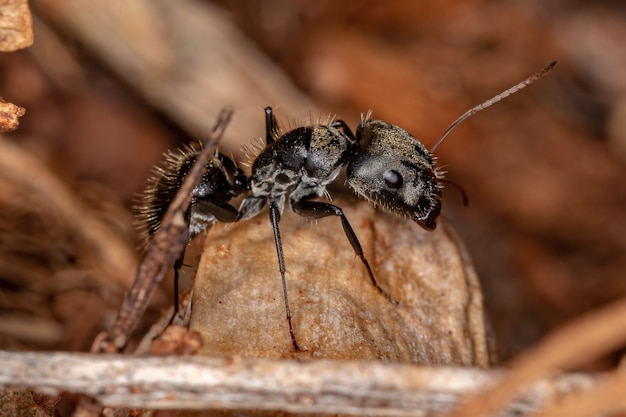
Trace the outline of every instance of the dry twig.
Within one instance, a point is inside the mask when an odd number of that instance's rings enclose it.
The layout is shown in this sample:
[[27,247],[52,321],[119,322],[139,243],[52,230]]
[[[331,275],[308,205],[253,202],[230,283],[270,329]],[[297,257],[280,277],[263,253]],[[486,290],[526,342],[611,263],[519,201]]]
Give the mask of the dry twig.
[[624,392],[626,385],[626,373],[622,371],[616,371],[600,383],[584,393],[576,393],[558,402],[551,404],[541,413],[535,417],[558,417],[562,416],[573,417],[582,417],[602,414],[603,415],[620,410],[626,410],[626,399],[624,396]]
[[151,294],[164,277],[184,248],[188,241],[188,227],[185,220],[185,214],[191,202],[192,190],[199,182],[205,170],[206,164],[216,151],[217,145],[232,115],[232,109],[227,108],[222,110],[213,129],[210,133],[194,165],[186,177],[177,194],[165,214],[159,230],[155,235],[148,248],[139,267],[134,281],[121,308],[115,323],[110,331],[103,340],[97,340],[92,348],[93,351],[105,352],[118,351],[122,350],[145,309]]
[[[502,381],[492,388],[470,399],[467,403],[463,404],[448,417],[475,417],[488,415],[504,405],[517,393],[536,379],[550,375],[561,369],[566,369],[596,358],[622,347],[626,344],[626,299],[622,299],[617,302],[592,312],[554,331],[535,347],[527,350],[511,363],[511,370]],[[606,405],[603,401],[595,401],[596,412],[603,410]],[[614,389],[615,384],[607,386],[605,395],[610,395],[609,391]]]
[[[0,384],[32,388],[41,392],[55,393],[61,391],[76,392],[92,396],[106,406],[169,409],[249,409],[282,410],[292,412],[416,416],[432,415],[448,409],[457,403],[460,397],[500,380],[502,373],[472,368],[428,367],[360,361],[297,361],[231,358],[181,357],[143,357],[58,353],[34,353],[0,352],[0,361],[5,365],[0,372]],[[580,375],[565,375],[549,380],[539,381],[510,403],[503,416],[526,415],[541,408],[543,404],[572,391],[587,389],[594,385],[595,377]]]

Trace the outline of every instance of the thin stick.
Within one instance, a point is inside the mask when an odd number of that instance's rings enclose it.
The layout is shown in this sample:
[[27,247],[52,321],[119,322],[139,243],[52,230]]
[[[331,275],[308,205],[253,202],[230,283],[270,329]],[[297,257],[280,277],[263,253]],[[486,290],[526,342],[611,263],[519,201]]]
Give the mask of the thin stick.
[[510,371],[500,380],[498,384],[483,392],[470,398],[455,411],[445,417],[475,417],[491,415],[535,380],[563,369],[567,369],[614,351],[626,344],[626,297],[613,303],[590,312],[555,329],[535,346],[523,352],[508,365]]
[[582,392],[575,392],[567,396],[552,404],[534,417],[559,417],[563,416],[572,417],[585,417],[597,415],[611,415],[619,410],[623,412],[626,408],[626,398],[624,395],[626,384],[626,374],[620,369],[618,369],[605,376],[594,386],[589,389]]
[[434,153],[439,146],[454,129],[469,117],[486,108],[517,92],[538,80],[544,76],[556,66],[557,62],[556,60],[544,68],[516,85],[493,97],[467,111],[448,127],[444,133],[434,146],[431,148],[430,152]]
[[[0,386],[27,387],[44,393],[73,392],[93,397],[104,406],[151,409],[188,410],[240,410],[253,409],[312,414],[318,413],[389,416],[431,416],[455,406],[462,398],[487,386],[498,384],[503,374],[502,370],[490,370],[462,367],[427,367],[408,364],[393,364],[376,361],[333,361],[329,360],[297,361],[243,358],[239,357],[217,358],[186,356],[164,356],[97,355],[74,353],[0,352]],[[510,402],[500,416],[512,417],[529,416],[568,392],[588,389],[599,383],[594,375],[565,375],[541,380],[526,389]]]
[[225,107],[220,113],[216,123],[205,142],[202,150],[165,214],[160,227],[150,244],[140,264],[134,281],[125,299],[115,323],[107,335],[97,338],[92,347],[92,351],[99,352],[110,352],[121,351],[127,343],[131,333],[136,326],[147,306],[150,297],[155,288],[163,279],[181,253],[188,241],[188,227],[185,220],[185,215],[191,202],[193,188],[199,183],[206,169],[207,162],[215,155],[218,144],[231,118],[233,110]]

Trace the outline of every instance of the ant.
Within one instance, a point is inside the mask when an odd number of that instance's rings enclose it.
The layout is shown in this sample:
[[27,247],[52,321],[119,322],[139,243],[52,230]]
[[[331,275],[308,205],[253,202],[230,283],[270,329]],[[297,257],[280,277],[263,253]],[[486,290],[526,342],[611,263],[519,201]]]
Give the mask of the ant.
[[[238,210],[227,202],[248,190],[248,181],[244,173],[234,161],[223,154],[217,153],[206,166],[206,172],[197,186],[193,188],[191,204],[186,214],[186,222],[188,226],[188,242],[207,230],[216,222],[235,222],[239,219]],[[144,245],[157,232],[166,211],[202,149],[200,145],[190,144],[166,153],[163,165],[154,169],[145,189],[139,196],[135,209],[137,216],[137,223]],[[185,253],[184,249],[174,264],[174,314],[179,313],[178,290],[179,272],[183,264]]]
[[312,200],[327,194],[326,188],[338,175],[343,168],[347,167],[347,184],[359,195],[393,213],[410,218],[427,231],[434,230],[441,208],[443,173],[436,168],[433,153],[448,135],[461,123],[469,117],[529,85],[543,76],[555,66],[555,61],[527,79],[466,112],[450,125],[430,151],[407,131],[397,126],[371,118],[371,112],[367,113],[358,126],[355,136],[345,122],[338,120],[296,128],[281,135],[271,107],[265,109],[266,133],[266,146],[253,162],[249,183],[250,193],[243,201],[239,209],[239,219],[249,219],[258,215],[267,203],[276,247],[290,338],[295,351],[301,350],[294,335],[285,279],[285,266],[279,224],[288,196],[290,208],[300,216],[311,219],[333,216],[339,217],[345,234],[354,251],[366,268],[373,286],[393,305],[399,302],[378,284],[355,233],[341,208],[331,203]]

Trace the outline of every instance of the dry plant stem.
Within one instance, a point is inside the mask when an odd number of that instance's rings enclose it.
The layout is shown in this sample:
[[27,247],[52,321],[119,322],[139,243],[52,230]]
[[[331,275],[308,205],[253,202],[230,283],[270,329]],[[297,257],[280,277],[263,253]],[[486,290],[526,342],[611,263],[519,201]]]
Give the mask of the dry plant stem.
[[232,109],[226,108],[220,112],[216,123],[204,145],[203,149],[164,216],[159,230],[155,235],[148,248],[142,260],[133,283],[121,308],[117,319],[104,342],[95,344],[92,350],[103,352],[108,351],[121,351],[127,343],[129,337],[147,306],[150,296],[158,284],[164,277],[184,248],[188,240],[185,214],[191,202],[192,190],[199,182],[204,173],[206,164],[216,151],[217,145],[232,115]]
[[557,329],[550,334],[535,347],[524,352],[510,364],[511,370],[504,379],[492,388],[471,398],[452,413],[448,417],[475,417],[489,415],[509,401],[517,393],[535,379],[551,374],[560,369],[565,369],[593,359],[610,352],[626,344],[626,299],[622,299],[614,303],[589,313],[572,322]]
[[[502,376],[501,372],[473,368],[429,367],[361,361],[298,361],[232,358],[182,357],[142,357],[118,355],[95,355],[76,353],[46,353],[0,352],[0,385],[28,387],[40,392],[51,393],[62,391],[76,392],[94,397],[103,405],[113,407],[171,409],[252,409],[281,410],[292,412],[416,416],[432,415],[450,408],[464,395],[475,391],[487,383],[496,383]],[[565,393],[594,386],[594,377],[581,375],[565,375],[554,379],[539,381],[509,405],[503,416],[526,415]]]
[[626,384],[626,372],[618,370],[589,390],[584,393],[574,394],[560,401],[553,404],[544,411],[536,415],[536,417],[558,417],[562,416],[573,417],[582,417],[600,415],[604,415],[613,412],[626,410],[626,398],[624,395]]

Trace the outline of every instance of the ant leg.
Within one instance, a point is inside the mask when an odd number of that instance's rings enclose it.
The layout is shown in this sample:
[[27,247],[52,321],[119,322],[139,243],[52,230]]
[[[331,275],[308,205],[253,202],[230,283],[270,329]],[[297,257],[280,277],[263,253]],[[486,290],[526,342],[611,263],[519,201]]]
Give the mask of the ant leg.
[[243,170],[238,167],[233,160],[226,156],[220,153],[218,153],[217,157],[224,167],[233,184],[234,190],[234,195],[236,195],[243,191],[249,189],[248,182],[247,178]]
[[398,301],[390,296],[377,282],[357,237],[347,218],[340,207],[329,203],[316,201],[301,200],[299,201],[292,201],[291,204],[293,211],[306,218],[317,219],[333,215],[340,218],[345,234],[357,256],[361,259],[367,270],[372,283],[377,290],[394,305],[398,305]]
[[[188,212],[188,221],[190,224],[195,223],[201,230],[192,231],[189,238],[190,241],[201,232],[206,230],[217,220],[223,222],[234,222],[238,221],[239,217],[237,209],[227,203],[217,200],[207,200],[195,199]],[[179,274],[184,262],[185,248],[183,248],[182,252],[176,260],[173,267],[174,271],[174,317],[179,311]]]
[[268,106],[264,109],[265,111],[266,133],[266,144],[269,145],[274,142],[278,135],[278,128],[276,120],[272,108]]
[[287,289],[285,275],[285,268],[282,244],[278,223],[280,219],[280,214],[277,203],[270,202],[269,207],[269,212],[274,234],[275,244],[277,252],[279,268],[281,275],[284,299],[287,319],[291,341],[295,351],[301,351],[296,341],[291,320],[291,314],[288,299]]
[[220,222],[229,223],[238,221],[239,217],[239,213],[237,209],[231,205],[222,201],[197,198],[194,202],[191,208],[191,218],[195,218],[199,221],[204,221],[211,224],[217,219]]
[[353,133],[347,124],[342,120],[336,120],[330,125],[333,127],[342,130],[345,135],[351,140],[354,142],[355,141],[356,141],[355,137]]
[[175,316],[179,313],[179,273],[183,265],[185,253],[185,248],[183,248],[182,252],[176,260],[173,267],[174,271],[174,313],[170,321],[171,322]]

